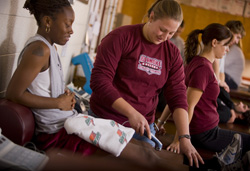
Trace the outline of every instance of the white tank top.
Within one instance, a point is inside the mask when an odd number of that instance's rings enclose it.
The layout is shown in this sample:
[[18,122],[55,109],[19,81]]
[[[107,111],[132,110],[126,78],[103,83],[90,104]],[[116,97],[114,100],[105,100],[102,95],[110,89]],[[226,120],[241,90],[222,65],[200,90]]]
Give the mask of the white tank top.
[[[40,72],[28,88],[28,91],[33,94],[46,97],[50,97],[55,98],[64,93],[64,88],[63,73],[60,66],[60,60],[57,52],[54,46],[49,43],[46,39],[41,36],[37,34],[29,39],[26,43],[25,47],[31,43],[35,41],[43,41],[50,49],[50,67],[46,70],[44,72]],[[77,114],[77,110],[69,111],[64,111],[57,109],[42,109],[30,108],[34,114],[36,123],[36,133],[43,132],[50,134],[58,132],[59,130],[63,128],[66,119]],[[19,60],[22,58],[23,50],[20,55]]]
[[32,83],[29,87],[29,90],[34,94],[45,97],[51,97],[51,92],[50,75],[50,68],[48,68],[48,69],[44,71],[39,73],[35,79],[34,79]]

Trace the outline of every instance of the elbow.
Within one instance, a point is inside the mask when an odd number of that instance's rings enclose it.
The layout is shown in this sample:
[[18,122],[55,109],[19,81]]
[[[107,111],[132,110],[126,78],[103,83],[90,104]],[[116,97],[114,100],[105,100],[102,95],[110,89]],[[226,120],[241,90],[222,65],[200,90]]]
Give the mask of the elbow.
[[11,92],[7,90],[6,92],[5,99],[9,100],[13,102],[17,103],[21,100],[19,100],[21,96],[13,92]]

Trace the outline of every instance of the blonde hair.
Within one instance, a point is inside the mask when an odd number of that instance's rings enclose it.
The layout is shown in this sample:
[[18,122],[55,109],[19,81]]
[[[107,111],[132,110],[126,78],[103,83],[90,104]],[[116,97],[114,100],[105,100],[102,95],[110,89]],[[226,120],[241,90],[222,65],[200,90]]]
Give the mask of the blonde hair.
[[147,15],[149,19],[151,12],[154,12],[154,20],[155,20],[167,17],[168,18],[173,19],[180,22],[183,20],[183,13],[181,7],[178,2],[177,2],[174,0],[158,0],[151,6],[152,7],[148,10]]

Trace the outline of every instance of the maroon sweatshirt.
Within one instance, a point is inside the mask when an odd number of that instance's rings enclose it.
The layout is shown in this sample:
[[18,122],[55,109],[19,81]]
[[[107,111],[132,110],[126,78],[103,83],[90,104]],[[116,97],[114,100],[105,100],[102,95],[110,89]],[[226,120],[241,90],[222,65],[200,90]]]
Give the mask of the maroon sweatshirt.
[[[155,112],[158,102],[158,94],[164,89],[166,99],[172,112],[177,108],[182,108],[187,110],[186,89],[184,81],[185,78],[182,59],[178,48],[172,43],[169,40],[157,45],[150,42],[145,39],[142,32],[143,24],[123,26],[110,32],[102,41],[98,47],[96,59],[92,72],[90,84],[93,93],[91,94],[90,105],[91,109],[94,113],[102,118],[114,120],[121,124],[128,120],[128,118],[122,115],[111,107],[114,101],[121,97],[123,98],[146,118],[150,125],[154,120]],[[124,125],[129,126],[129,124]]]

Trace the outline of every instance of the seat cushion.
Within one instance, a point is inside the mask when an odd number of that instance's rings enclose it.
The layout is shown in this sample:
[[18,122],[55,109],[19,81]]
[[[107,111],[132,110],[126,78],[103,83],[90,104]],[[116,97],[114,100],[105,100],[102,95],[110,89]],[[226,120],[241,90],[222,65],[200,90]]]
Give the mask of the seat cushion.
[[35,127],[34,117],[32,112],[29,108],[19,104],[13,102],[6,99],[0,99],[0,127],[2,130],[2,134],[4,135],[15,143],[21,145],[23,145],[31,140],[33,136]]

